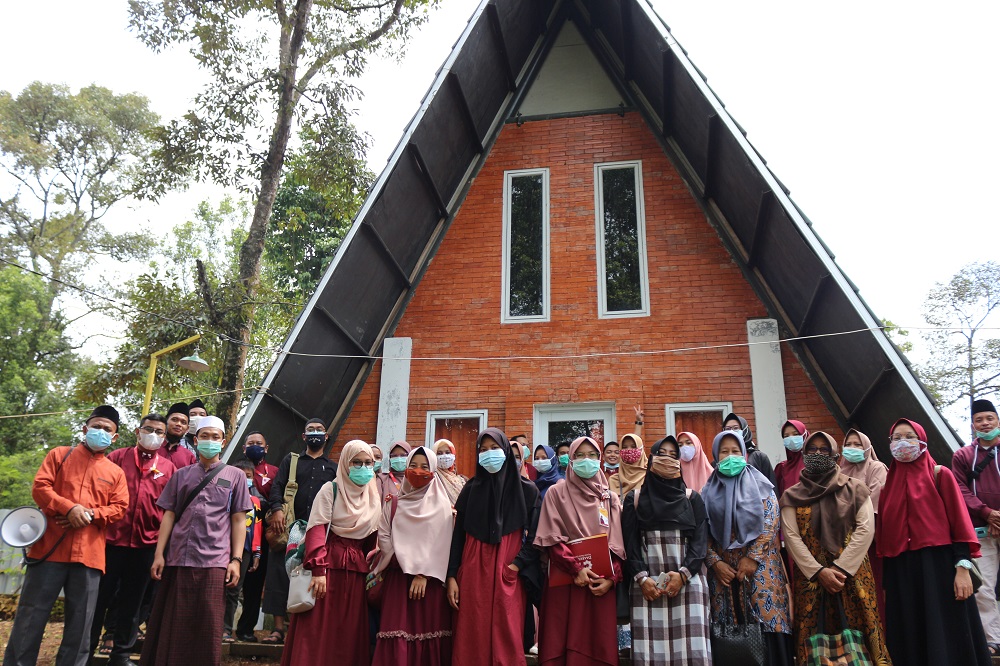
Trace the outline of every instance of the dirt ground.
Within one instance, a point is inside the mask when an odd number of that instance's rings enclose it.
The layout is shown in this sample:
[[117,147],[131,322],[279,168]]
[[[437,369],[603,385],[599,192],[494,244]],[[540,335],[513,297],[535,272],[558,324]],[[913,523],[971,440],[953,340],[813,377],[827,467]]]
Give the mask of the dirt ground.
[[[47,624],[37,663],[41,666],[48,666],[54,662],[62,636],[63,626],[61,622]],[[278,661],[255,658],[224,657],[222,662],[228,666],[247,666],[253,664],[274,664]],[[0,621],[0,648],[5,651],[13,623],[10,619],[6,621]],[[258,632],[258,637],[266,636],[266,632]]]

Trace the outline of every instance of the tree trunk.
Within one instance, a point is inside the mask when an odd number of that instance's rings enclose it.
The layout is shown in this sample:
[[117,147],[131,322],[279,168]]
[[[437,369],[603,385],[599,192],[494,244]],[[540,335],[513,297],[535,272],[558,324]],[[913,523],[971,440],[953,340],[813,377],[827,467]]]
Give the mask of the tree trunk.
[[[261,264],[265,240],[276,195],[279,186],[299,93],[296,89],[297,67],[312,6],[312,0],[300,0],[296,4],[291,38],[287,46],[287,53],[280,53],[282,87],[278,102],[277,114],[269,144],[267,157],[261,169],[259,192],[247,238],[240,248],[239,265],[239,282],[243,292],[243,301],[249,303],[254,301],[259,287]],[[221,378],[221,393],[215,413],[226,423],[228,436],[232,436],[242,400],[247,356],[255,310],[254,305],[246,305],[232,312],[229,335],[240,342],[226,343]]]

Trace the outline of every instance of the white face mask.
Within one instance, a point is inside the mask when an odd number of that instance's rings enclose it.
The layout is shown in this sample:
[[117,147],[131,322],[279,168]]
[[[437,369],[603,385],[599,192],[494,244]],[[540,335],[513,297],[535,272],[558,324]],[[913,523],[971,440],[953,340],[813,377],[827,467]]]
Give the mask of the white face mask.
[[681,461],[687,462],[691,461],[695,455],[696,450],[694,445],[684,445],[679,447],[679,457]]
[[202,417],[197,415],[193,415],[189,417],[189,421],[188,434],[195,434],[197,431],[199,423]]
[[161,447],[165,438],[157,433],[141,433],[139,437],[139,443],[142,448],[150,451],[154,451]]
[[456,458],[455,454],[448,453],[446,454],[440,454],[437,456],[438,468],[441,469],[449,469],[455,464]]

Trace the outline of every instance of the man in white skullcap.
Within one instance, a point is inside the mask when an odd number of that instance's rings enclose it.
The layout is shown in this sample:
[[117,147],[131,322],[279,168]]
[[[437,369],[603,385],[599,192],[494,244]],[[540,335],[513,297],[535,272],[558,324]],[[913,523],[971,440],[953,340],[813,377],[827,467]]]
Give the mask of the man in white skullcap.
[[197,463],[178,470],[170,480],[157,503],[164,511],[151,573],[153,578],[162,581],[157,593],[142,653],[142,663],[154,666],[172,664],[221,664],[221,640],[224,623],[224,588],[236,585],[239,581],[246,531],[246,514],[252,507],[245,472],[220,462],[221,453],[226,444],[225,424],[216,416],[201,417],[196,434]]

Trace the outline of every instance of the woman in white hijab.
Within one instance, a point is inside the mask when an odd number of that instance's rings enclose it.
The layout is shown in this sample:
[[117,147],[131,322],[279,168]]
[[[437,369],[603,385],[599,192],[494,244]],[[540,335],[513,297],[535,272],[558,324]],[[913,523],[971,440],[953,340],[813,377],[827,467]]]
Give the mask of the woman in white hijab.
[[453,527],[452,505],[445,485],[438,473],[437,455],[428,447],[417,447],[408,454],[404,478],[398,498],[385,503],[378,529],[379,561],[374,573],[383,573],[382,610],[373,666],[433,666],[450,663],[452,658],[452,612],[445,595],[444,584],[446,578]]
[[374,461],[371,447],[359,439],[346,443],[340,457],[336,480],[323,485],[314,500],[307,526],[303,567],[312,573],[311,590],[316,599],[316,607],[303,613],[293,614],[282,658],[282,665],[317,663],[369,664],[368,609],[365,588],[365,578],[369,569],[365,555],[375,546],[375,535],[381,515],[380,493],[374,479]]

